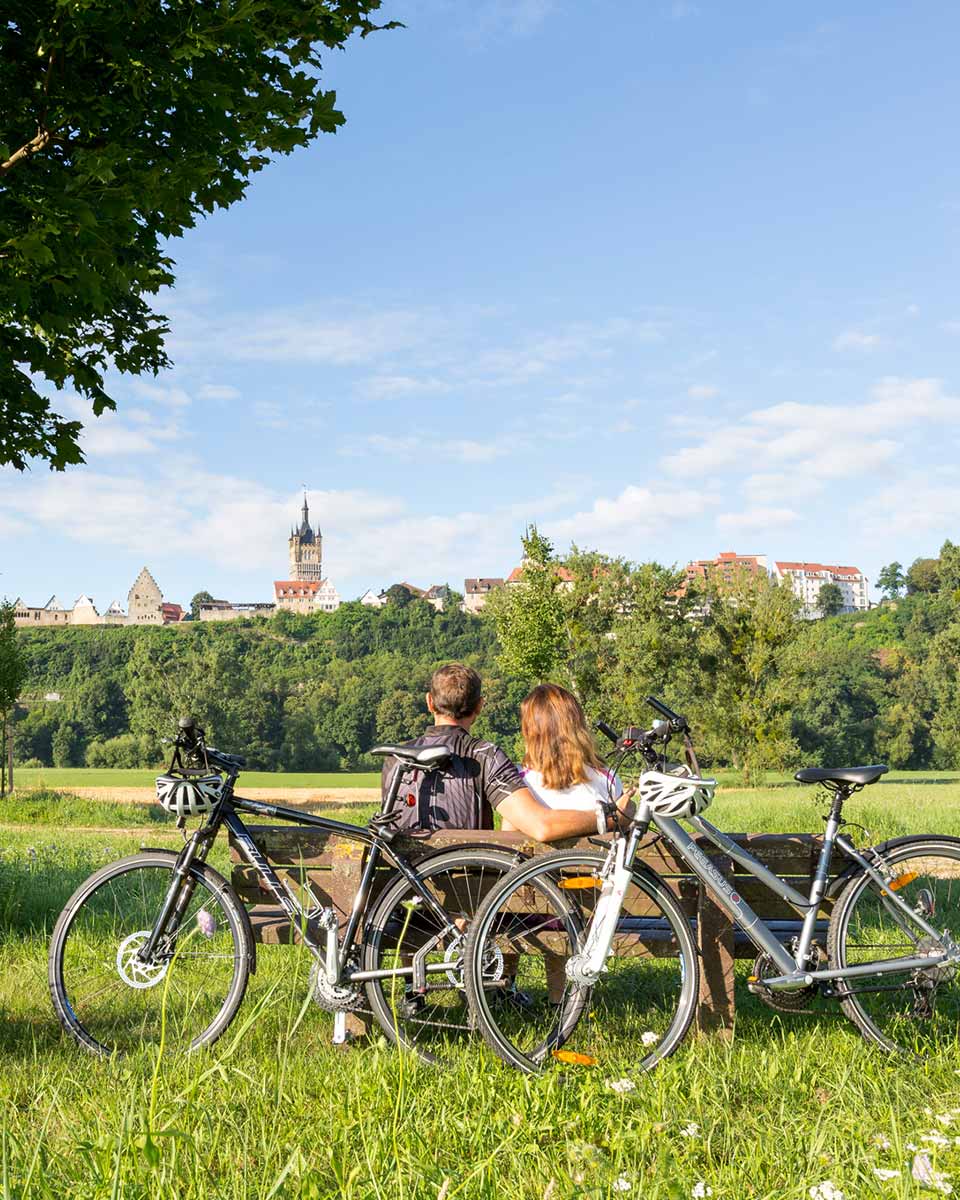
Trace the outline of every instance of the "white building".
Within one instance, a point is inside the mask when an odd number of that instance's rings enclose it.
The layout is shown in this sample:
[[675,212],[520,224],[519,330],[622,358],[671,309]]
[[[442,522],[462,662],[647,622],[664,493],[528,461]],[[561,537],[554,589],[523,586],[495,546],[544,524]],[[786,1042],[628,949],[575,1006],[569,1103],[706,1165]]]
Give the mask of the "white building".
[[870,607],[867,578],[858,568],[805,562],[776,562],[774,574],[778,582],[787,579],[802,605],[802,615],[809,620],[822,616],[819,600],[821,587],[828,583],[837,584],[843,597],[843,612],[865,611]]
[[313,606],[315,611],[334,612],[339,608],[341,600],[335,586],[328,580],[322,580],[315,594]]
[[377,609],[384,607],[386,600],[385,592],[379,592],[369,588],[359,599],[360,603],[365,606]]

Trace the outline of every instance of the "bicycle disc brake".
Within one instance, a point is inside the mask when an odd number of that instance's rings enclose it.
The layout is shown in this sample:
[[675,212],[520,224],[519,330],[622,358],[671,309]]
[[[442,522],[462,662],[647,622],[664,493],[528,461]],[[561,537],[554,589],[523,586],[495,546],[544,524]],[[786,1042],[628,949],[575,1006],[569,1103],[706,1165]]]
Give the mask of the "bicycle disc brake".
[[118,947],[116,958],[116,965],[119,976],[127,986],[139,990],[151,988],[161,982],[167,973],[170,960],[165,959],[148,963],[138,957],[140,951],[150,938],[150,930],[134,932],[123,940]]
[[321,1009],[332,1013],[354,1011],[361,1007],[363,999],[361,988],[349,985],[332,984],[328,981],[323,965],[315,960],[311,968],[309,990],[310,996]]

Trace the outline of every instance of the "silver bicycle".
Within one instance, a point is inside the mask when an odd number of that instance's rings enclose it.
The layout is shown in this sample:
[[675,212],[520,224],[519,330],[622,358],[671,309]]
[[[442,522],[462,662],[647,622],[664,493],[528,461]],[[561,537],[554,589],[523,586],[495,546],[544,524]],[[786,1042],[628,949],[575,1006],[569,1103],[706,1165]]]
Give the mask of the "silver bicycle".
[[[466,945],[465,979],[469,1001],[484,1039],[506,1062],[529,1073],[557,1062],[615,1070],[649,1069],[677,1048],[690,1027],[697,1003],[700,968],[690,919],[665,878],[637,860],[638,850],[662,839],[702,882],[716,902],[758,949],[748,988],[772,1007],[784,1011],[802,1011],[816,996],[836,1001],[865,1037],[889,1051],[923,1055],[957,1044],[960,1022],[960,839],[944,836],[902,837],[859,850],[842,831],[844,802],[887,772],[886,765],[798,771],[799,782],[821,784],[832,795],[822,845],[808,894],[800,892],[703,817],[717,783],[701,777],[685,719],[651,696],[647,699],[661,716],[648,731],[631,727],[619,736],[602,723],[597,727],[616,741],[618,769],[631,754],[642,758],[635,813],[612,838],[596,838],[594,850],[561,850],[523,863],[494,885],[476,914]],[[761,920],[679,821],[683,820],[800,915],[787,939]],[[512,962],[510,1002],[498,1001],[484,966],[496,954]],[[684,737],[686,762],[672,765],[665,758],[669,741]],[[846,868],[830,883],[834,854],[842,855]],[[820,910],[832,903],[825,935]]]

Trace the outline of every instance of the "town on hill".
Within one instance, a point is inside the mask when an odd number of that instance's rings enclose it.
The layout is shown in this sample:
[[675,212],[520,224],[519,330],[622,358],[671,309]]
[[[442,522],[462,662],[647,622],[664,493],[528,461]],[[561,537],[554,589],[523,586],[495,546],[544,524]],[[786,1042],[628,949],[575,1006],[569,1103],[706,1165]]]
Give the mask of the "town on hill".
[[[164,600],[161,589],[145,565],[129,590],[126,609],[115,599],[101,614],[88,594],[80,595],[69,609],[54,595],[43,605],[31,606],[18,597],[15,603],[15,624],[20,627],[83,625],[167,625],[187,620],[220,621],[253,616],[271,617],[281,610],[304,614],[336,611],[342,600],[334,584],[323,575],[322,533],[311,526],[307,496],[305,492],[299,523],[292,527],[288,540],[288,578],[273,581],[274,600],[236,602],[201,594],[190,609]],[[745,555],[727,551],[711,559],[692,560],[685,568],[687,584],[711,580],[721,585],[741,574],[765,576],[779,583],[787,581],[799,599],[801,615],[814,620],[826,611],[821,602],[821,589],[829,585],[840,593],[830,611],[850,613],[871,608],[867,577],[857,567],[798,561],[775,561],[771,568],[766,555]],[[441,612],[453,602],[472,615],[482,611],[491,592],[520,583],[523,569],[517,566],[505,577],[465,578],[461,598],[446,584],[434,584],[424,589],[403,580],[381,590],[368,589],[358,599],[365,607],[382,608],[401,590],[411,599],[422,599]],[[572,579],[559,568],[559,586],[572,587]]]

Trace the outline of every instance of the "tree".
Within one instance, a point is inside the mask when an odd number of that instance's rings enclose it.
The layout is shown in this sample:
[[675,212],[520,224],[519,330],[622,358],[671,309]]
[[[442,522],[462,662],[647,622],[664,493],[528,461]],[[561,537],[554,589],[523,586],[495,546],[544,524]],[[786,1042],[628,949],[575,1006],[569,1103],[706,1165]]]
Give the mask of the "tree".
[[33,456],[58,469],[84,460],[78,441],[82,422],[63,418],[48,395],[48,386],[68,387],[89,401],[96,416],[116,405],[105,389],[104,371],[109,365],[124,373],[157,372],[170,364],[163,344],[168,322],[151,308],[147,298],[175,281],[166,245],[204,214],[242,199],[251,177],[271,161],[344,124],[334,93],[321,87],[321,48],[342,48],[353,32],[365,36],[379,27],[370,20],[381,0],[225,0],[221,3],[91,0],[78,4],[38,0],[8,7],[0,26],[0,259],[0,460],[22,471]]
[[745,782],[750,784],[768,767],[783,768],[798,752],[790,731],[790,715],[795,693],[795,681],[786,652],[801,632],[798,600],[787,581],[776,587],[764,580],[741,573],[732,584],[709,588],[708,603],[699,619],[697,649],[702,675],[689,709],[704,737],[703,745],[708,757],[725,757],[743,770]]
[[559,588],[558,564],[554,557],[552,544],[531,525],[522,539],[523,561],[520,581],[490,593],[486,607],[495,625],[501,648],[500,663],[505,671],[531,683],[543,681],[553,675],[562,661],[566,640],[563,600]]
[[27,675],[27,665],[18,640],[15,622],[15,610],[13,602],[3,601],[0,605],[0,797],[6,794],[7,774],[8,723]]
[[890,599],[897,599],[906,585],[906,577],[903,572],[901,562],[894,561],[882,568],[877,577],[877,585],[881,592]]
[[927,594],[936,593],[939,589],[939,560],[931,558],[917,558],[906,573],[906,585],[908,594]]
[[190,606],[190,611],[191,619],[195,621],[200,621],[200,608],[201,604],[212,602],[214,598],[208,591],[202,590],[193,596]]
[[402,583],[397,583],[389,587],[386,592],[386,599],[388,604],[397,607],[405,607],[411,603],[415,598],[412,592]]
[[844,609],[844,599],[842,591],[837,584],[829,582],[822,585],[819,592],[818,606],[823,617],[831,617],[839,614]]

